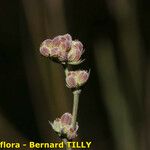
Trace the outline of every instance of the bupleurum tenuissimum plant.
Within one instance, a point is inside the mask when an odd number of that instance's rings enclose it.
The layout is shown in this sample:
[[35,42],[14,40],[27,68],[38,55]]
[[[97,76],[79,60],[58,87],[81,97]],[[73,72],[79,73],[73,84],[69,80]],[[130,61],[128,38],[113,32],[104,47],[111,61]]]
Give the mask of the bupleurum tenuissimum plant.
[[[66,78],[65,81],[66,81],[66,85],[72,92],[74,96],[73,101],[73,107],[72,114],[67,112],[63,114],[60,118],[56,118],[53,122],[50,122],[51,125],[53,129],[64,142],[65,143],[72,140],[76,137],[77,137],[77,131],[79,127],[78,125],[77,118],[78,106],[79,100],[79,96],[81,92],[81,88],[87,81],[89,77],[89,71],[83,70],[74,70],[76,71],[69,70],[69,65],[80,65],[84,60],[81,59],[81,57],[84,52],[83,44],[78,40],[72,40],[72,37],[68,34],[64,34],[66,35],[59,35],[52,39],[47,39],[43,41],[40,47],[40,53],[44,56],[49,58],[53,61],[59,63],[63,66]],[[66,144],[66,149],[71,149],[67,147],[67,145]]]

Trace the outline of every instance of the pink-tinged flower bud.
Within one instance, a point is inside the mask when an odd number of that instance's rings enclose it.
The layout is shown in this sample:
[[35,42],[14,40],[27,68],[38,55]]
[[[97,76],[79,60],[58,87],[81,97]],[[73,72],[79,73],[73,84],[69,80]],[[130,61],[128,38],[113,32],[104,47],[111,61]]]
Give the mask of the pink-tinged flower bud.
[[50,54],[50,52],[48,48],[46,47],[41,47],[40,50],[40,52],[43,56],[48,57]]
[[84,71],[80,71],[79,70],[78,75],[77,81],[79,85],[82,85],[88,80],[89,76],[89,72],[82,70]]
[[60,120],[62,124],[71,125],[72,119],[72,115],[70,113],[66,113],[62,115],[60,119]]
[[53,57],[58,57],[59,53],[59,49],[57,48],[52,48],[50,52],[50,56]]
[[71,88],[75,88],[77,85],[76,79],[74,75],[68,75],[66,78],[67,87]]
[[69,71],[66,77],[66,81],[68,89],[69,88],[77,88],[81,86],[86,83],[89,77],[89,75],[90,73],[84,70],[80,70],[78,71]]
[[60,43],[61,36],[59,35],[60,36],[56,36],[52,41],[53,47],[59,47]]
[[84,49],[83,51],[83,45],[80,41],[76,40],[75,39],[72,43],[72,48],[75,49],[79,49],[83,54]]
[[76,138],[77,136],[77,131],[79,127],[80,126],[76,125],[76,129],[70,128],[68,132],[67,138],[70,140]]
[[52,40],[50,39],[46,39],[43,43],[44,45],[50,48],[52,48]]
[[51,52],[52,44],[51,46],[52,40],[48,39],[44,41],[43,41],[40,47],[40,52],[43,56],[47,57],[50,56]]
[[77,122],[76,124],[76,128],[74,129],[73,130],[71,122],[72,120],[72,115],[70,113],[67,113],[63,114],[60,118],[56,118],[53,123],[50,122],[51,125],[55,132],[57,132],[60,137],[64,137],[68,139],[68,140],[72,140],[73,139],[77,136],[77,131],[79,127]]
[[56,47],[54,47],[51,39],[46,39],[48,40],[43,41],[40,47],[40,52],[43,56],[47,57],[51,56],[49,57],[56,57],[54,58],[58,57],[59,51],[60,50]]
[[54,47],[57,47],[64,51],[69,51],[71,47],[72,41],[72,37],[68,34],[64,34],[66,35],[60,35],[55,37],[52,41]]
[[72,64],[78,64],[80,61],[81,55],[82,55],[84,51],[83,46],[81,42],[77,40],[73,41],[72,40],[72,45],[70,51],[68,53],[68,57],[67,55],[68,61],[69,62]]
[[65,51],[69,51],[71,47],[72,41],[72,37],[68,34],[64,34],[66,35],[61,36],[60,41],[60,47]]
[[67,56],[68,52],[71,48],[72,41],[72,37],[68,34],[64,34],[66,35],[60,35],[51,40],[52,39],[48,39],[44,41],[43,41],[40,47],[40,52],[43,56],[48,57],[56,58],[58,60],[64,62],[62,61],[67,61]]
[[67,61],[67,54],[71,47],[72,41],[72,37],[68,34],[64,34],[66,35],[62,35],[55,38],[57,39],[54,38],[54,44],[56,39],[57,40],[59,41],[55,42],[57,43],[57,46],[59,49],[58,57],[59,61]]
[[60,62],[64,64],[66,61],[69,64],[73,65],[77,65],[83,62],[85,60],[81,60],[81,57],[84,51],[83,46],[83,45],[80,41],[76,40],[72,41],[72,37],[68,34],[64,34],[66,35],[62,35],[56,36],[56,37],[52,39],[48,39],[43,42],[42,43],[40,47],[40,52],[43,56],[48,57],[55,58],[51,60],[53,60],[57,62]]
[[62,62],[66,61],[67,59],[67,52],[62,50],[60,50],[58,54],[58,60]]

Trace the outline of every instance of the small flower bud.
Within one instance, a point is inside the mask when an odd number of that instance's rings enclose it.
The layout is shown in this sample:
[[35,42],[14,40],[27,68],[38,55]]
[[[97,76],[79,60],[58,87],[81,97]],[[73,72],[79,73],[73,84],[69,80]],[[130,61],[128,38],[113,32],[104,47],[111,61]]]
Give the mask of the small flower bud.
[[51,52],[52,44],[51,46],[52,40],[50,39],[46,39],[48,40],[43,41],[40,47],[40,52],[43,56],[47,57],[50,56]]
[[83,49],[83,45],[79,40],[75,40],[73,41],[72,42],[72,48],[75,49],[79,49],[81,52],[82,54],[84,50]]
[[46,47],[41,47],[40,50],[40,52],[43,56],[48,57],[50,54],[50,52],[48,48]]
[[64,51],[69,51],[71,47],[72,41],[72,37],[68,34],[64,34],[66,35],[61,36],[60,43],[60,48],[61,46]]
[[79,70],[78,75],[77,81],[79,85],[82,85],[88,80],[89,76],[89,72],[82,70],[84,71],[80,71]]
[[78,71],[69,71],[66,77],[66,81],[68,89],[69,88],[77,88],[81,86],[86,83],[89,77],[89,72],[88,72],[84,70],[80,70]]
[[67,52],[63,50],[60,50],[58,54],[58,57],[59,61],[63,62],[66,61],[67,61]]
[[56,120],[55,119],[53,123],[50,123],[52,127],[55,131],[55,132],[59,133],[61,131],[62,127],[60,123],[60,119],[58,117]]
[[50,56],[53,57],[57,57],[59,54],[59,50],[56,46],[56,48],[52,48],[51,51]]
[[71,125],[72,119],[72,115],[70,113],[66,113],[62,115],[60,119],[60,120],[62,124]]
[[69,62],[71,62],[71,64],[78,64],[78,62],[80,62],[81,55],[83,54],[84,50],[83,51],[83,46],[81,42],[77,40],[73,41],[72,40],[72,45],[70,51],[68,53],[68,57],[67,55],[68,61]]
[[79,123],[76,123],[76,127],[77,128],[73,129],[71,124],[72,120],[72,115],[70,113],[66,113],[64,114],[59,118],[56,119],[56,121],[55,119],[53,123],[50,123],[55,132],[57,132],[59,136],[64,138],[64,137],[68,139],[68,140],[72,140],[73,139],[77,136],[78,124]]
[[64,34],[66,35],[60,35],[56,37],[52,40],[53,46],[53,47],[57,47],[59,50],[58,55],[58,59],[61,61],[66,61],[67,59],[67,53],[70,49],[71,48],[72,38],[69,34]]
[[68,34],[64,34],[66,35],[60,35],[51,40],[52,39],[48,39],[44,41],[43,41],[40,47],[40,52],[43,56],[47,57],[49,56],[53,58],[58,58],[56,59],[60,61],[64,62],[62,61],[67,61],[67,54],[68,52],[71,48],[72,41],[72,37]]

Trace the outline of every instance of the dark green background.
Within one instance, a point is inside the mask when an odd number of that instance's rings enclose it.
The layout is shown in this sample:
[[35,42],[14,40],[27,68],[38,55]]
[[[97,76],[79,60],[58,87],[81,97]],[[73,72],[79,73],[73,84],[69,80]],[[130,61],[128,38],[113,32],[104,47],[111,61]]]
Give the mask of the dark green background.
[[63,69],[58,65],[41,56],[39,52],[40,43],[47,38],[52,38],[60,34],[70,33],[74,39],[79,39],[84,44],[85,52],[83,57],[87,59],[80,68],[91,69],[91,73],[90,78],[83,90],[80,99],[78,120],[79,124],[79,141],[88,140],[93,141],[91,150],[96,150],[100,149],[105,150],[146,150],[150,149],[150,112],[149,108],[150,104],[150,55],[149,51],[150,47],[150,7],[150,2],[146,0],[141,1],[139,0],[94,0],[90,1],[84,0],[77,0],[73,1],[69,0],[6,0],[1,2],[0,7],[0,125],[0,140],[15,141],[57,141],[59,140],[48,123],[48,120],[52,120],[66,112],[71,111],[72,103],[72,98],[71,91],[65,87]]

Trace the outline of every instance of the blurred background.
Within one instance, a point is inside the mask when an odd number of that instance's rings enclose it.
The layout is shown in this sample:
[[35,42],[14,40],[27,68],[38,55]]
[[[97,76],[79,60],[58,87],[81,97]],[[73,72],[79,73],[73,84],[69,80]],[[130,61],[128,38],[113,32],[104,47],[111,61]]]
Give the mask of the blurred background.
[[0,107],[0,140],[15,142],[26,142],[30,141],[41,142],[50,142],[59,141],[58,137],[52,130],[48,122],[53,120],[65,112],[71,112],[72,108],[72,95],[69,89],[65,86],[63,70],[60,65],[56,64],[41,56],[39,52],[40,43],[47,38],[52,38],[60,34],[70,33],[74,39],[79,39],[84,45],[86,51],[83,57],[87,60],[80,66],[85,69],[91,68],[91,73],[89,81],[84,88],[80,98],[78,121],[80,126],[77,141],[92,141],[92,150],[150,150],[150,52],[150,8],[149,10],[150,2],[146,0],[94,0],[90,1],[84,0],[77,0],[73,1],[69,0],[7,0],[1,1],[0,10]]

